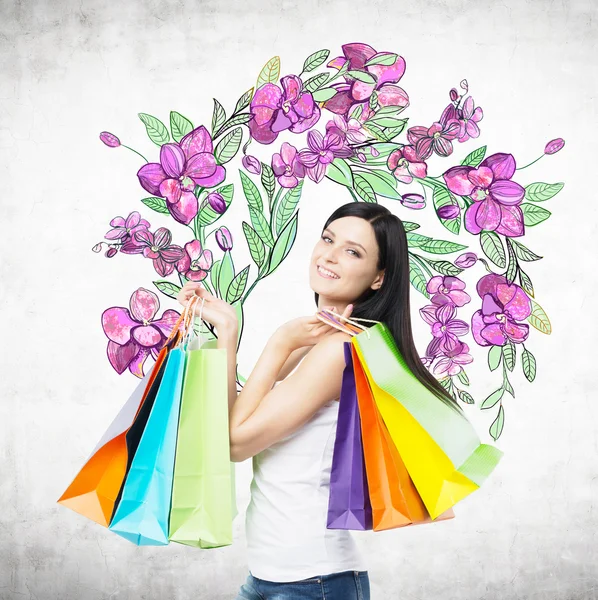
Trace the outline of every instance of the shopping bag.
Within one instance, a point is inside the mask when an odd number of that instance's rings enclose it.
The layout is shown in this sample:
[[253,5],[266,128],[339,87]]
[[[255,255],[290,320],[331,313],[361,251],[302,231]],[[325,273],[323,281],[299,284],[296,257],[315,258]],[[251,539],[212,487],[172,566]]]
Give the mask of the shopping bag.
[[187,365],[183,386],[176,450],[169,529],[169,541],[205,549],[224,546],[232,544],[232,522],[237,513],[235,493],[235,465],[230,460],[230,439],[229,435],[227,357],[225,349],[214,348],[214,342],[208,342],[200,347],[196,337],[187,347]]
[[163,377],[124,482],[120,499],[109,527],[110,530],[138,545],[168,545],[168,518],[169,514],[180,399],[185,366],[185,354],[182,349],[177,347],[168,353]]
[[[369,384],[354,347],[352,345],[353,367],[361,420],[363,446],[368,484],[373,516],[373,530],[377,531],[411,525],[430,523],[432,520],[379,413]],[[449,509],[436,518],[436,521],[454,518],[453,510]]]
[[402,358],[387,327],[381,322],[353,337],[352,341],[373,393],[375,401],[393,441],[428,511],[433,519],[479,488],[498,463],[503,453],[493,446],[481,443],[475,431],[462,412],[441,402],[437,397],[415,378]]
[[127,443],[127,436],[141,408],[148,400],[150,404],[153,396],[150,392],[155,383],[159,382],[162,372],[161,368],[168,349],[167,343],[160,352],[153,366],[139,383],[108,429],[102,437],[79,472],[57,502],[106,527],[108,526],[127,470],[128,460],[134,449],[132,442]]
[[351,346],[350,342],[344,342],[344,349],[346,366],[343,373],[341,392],[339,402],[337,426],[331,470],[327,524],[327,529],[372,530],[372,513],[366,476],[362,442],[361,425],[353,366]]

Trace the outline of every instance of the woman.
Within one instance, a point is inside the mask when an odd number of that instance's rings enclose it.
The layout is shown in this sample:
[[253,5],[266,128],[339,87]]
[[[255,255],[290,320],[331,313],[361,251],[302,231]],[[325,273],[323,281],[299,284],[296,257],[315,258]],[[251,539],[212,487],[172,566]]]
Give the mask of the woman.
[[[342,375],[345,365],[343,345],[352,337],[321,322],[315,315],[296,318],[280,326],[269,340],[241,392],[236,392],[236,348],[238,325],[234,308],[210,294],[196,283],[189,282],[181,290],[178,299],[184,306],[195,292],[205,299],[202,318],[216,327],[219,347],[226,348],[228,357],[230,443],[232,461],[237,462],[253,457],[253,479],[251,485],[251,499],[246,516],[249,575],[236,600],[292,600],[296,599],[369,600],[370,588],[366,564],[349,531],[326,528],[330,476]],[[410,290],[407,240],[402,221],[379,204],[353,202],[338,208],[329,218],[313,251],[309,266],[309,277],[318,309],[330,307],[347,317],[352,315],[384,322],[390,329],[407,364],[420,381],[446,402],[455,402],[422,364],[412,338],[409,297]]]

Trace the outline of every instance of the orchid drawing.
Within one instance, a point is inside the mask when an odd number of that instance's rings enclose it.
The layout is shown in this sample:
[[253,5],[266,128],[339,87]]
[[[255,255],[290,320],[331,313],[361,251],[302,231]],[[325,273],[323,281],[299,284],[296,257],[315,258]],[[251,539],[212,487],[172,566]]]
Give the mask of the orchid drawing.
[[[410,283],[425,300],[418,313],[429,328],[431,337],[420,360],[456,400],[475,405],[466,368],[480,351],[486,351],[491,373],[503,364],[500,386],[479,403],[480,409],[496,411],[489,430],[495,440],[502,434],[505,418],[505,393],[515,396],[510,379],[519,355],[523,376],[530,382],[535,380],[537,365],[530,348],[540,334],[551,333],[550,321],[539,303],[526,264],[543,259],[521,241],[529,229],[547,220],[552,214],[542,205],[562,190],[564,183],[525,182],[525,170],[545,156],[556,155],[565,145],[563,138],[549,140],[540,156],[522,167],[512,152],[500,150],[488,155],[485,144],[443,167],[439,163],[460,153],[461,144],[474,142],[482,135],[484,111],[469,92],[467,79],[448,91],[449,102],[423,124],[408,125],[409,94],[405,91],[406,59],[400,55],[359,42],[344,44],[335,59],[327,48],[308,55],[301,69],[281,74],[281,60],[276,55],[264,65],[254,85],[239,97],[231,113],[215,98],[211,122],[195,126],[190,119],[172,110],[168,125],[146,112],[138,114],[156,151],[152,162],[106,130],[98,137],[108,148],[127,148],[144,161],[136,173],[140,188],[151,195],[140,198],[144,208],[113,217],[104,238],[92,248],[113,260],[119,253],[149,260],[158,278],[152,283],[164,299],[174,299],[186,281],[195,281],[236,308],[240,325],[238,344],[242,341],[245,302],[257,285],[276,271],[293,248],[298,229],[299,205],[305,188],[328,179],[356,202],[390,202],[396,206],[408,238]],[[110,364],[119,374],[126,371],[143,378],[146,359],[155,359],[180,312],[168,308],[156,319],[161,304],[156,293],[140,286],[131,294],[128,307],[116,306],[105,310],[101,318]],[[239,247],[225,223],[231,203],[240,196],[244,201],[247,218],[240,223],[252,263],[239,268],[232,253]],[[446,240],[427,235],[409,215],[427,213],[446,230]],[[175,228],[151,226],[148,211],[173,219]],[[241,153],[238,172],[227,165]],[[206,323],[200,325],[212,339],[216,332]],[[475,285],[475,299],[466,289]],[[246,381],[238,372],[238,385]]]

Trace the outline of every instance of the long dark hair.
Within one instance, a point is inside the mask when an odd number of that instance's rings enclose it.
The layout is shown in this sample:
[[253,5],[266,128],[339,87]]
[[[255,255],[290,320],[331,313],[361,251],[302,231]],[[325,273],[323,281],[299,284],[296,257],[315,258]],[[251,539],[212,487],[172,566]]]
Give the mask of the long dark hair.
[[[388,327],[401,354],[410,370],[422,384],[446,404],[459,411],[463,410],[456,401],[442,386],[423,364],[414,343],[411,323],[409,262],[407,237],[402,221],[385,207],[376,203],[352,202],[337,208],[327,220],[322,230],[326,229],[333,221],[345,217],[359,217],[369,222],[373,228],[379,249],[378,270],[386,269],[382,284],[377,291],[369,288],[357,299],[353,301],[354,307],[351,316],[381,321]],[[316,306],[320,295],[315,293]]]

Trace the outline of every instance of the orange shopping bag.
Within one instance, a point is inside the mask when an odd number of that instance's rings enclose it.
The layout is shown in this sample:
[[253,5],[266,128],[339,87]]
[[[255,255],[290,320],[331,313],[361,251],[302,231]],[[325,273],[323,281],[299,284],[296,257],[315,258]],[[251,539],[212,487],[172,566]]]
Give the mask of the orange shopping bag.
[[[374,531],[378,531],[406,526],[433,522],[414,484],[377,408],[370,386],[354,346],[352,346],[353,367],[361,421],[363,448],[372,514]],[[454,518],[454,512],[449,509],[433,521]]]
[[[166,354],[179,337],[179,326],[185,315],[184,311],[173,327],[171,334],[160,351],[155,363],[127,401],[79,472],[57,502],[94,521],[103,526],[108,527],[119,498],[122,486],[144,426],[142,420],[147,421],[149,404],[153,403],[164,369]],[[140,414],[145,418],[139,418]]]

